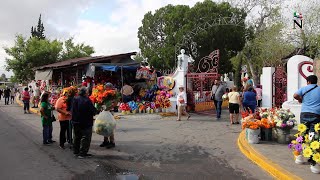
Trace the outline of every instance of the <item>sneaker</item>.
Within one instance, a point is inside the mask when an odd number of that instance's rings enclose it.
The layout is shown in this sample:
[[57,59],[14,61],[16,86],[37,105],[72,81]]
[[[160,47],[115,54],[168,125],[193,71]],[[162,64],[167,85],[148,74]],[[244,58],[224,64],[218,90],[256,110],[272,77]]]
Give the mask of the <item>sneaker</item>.
[[48,142],[43,142],[43,145],[50,145],[50,143]]
[[77,158],[80,159],[84,159],[86,157],[83,155],[78,155]]
[[26,110],[24,113],[25,114],[27,114]]
[[61,149],[65,149],[65,146],[64,145],[60,145],[59,146]]
[[105,147],[108,149],[114,148],[115,147],[115,143],[110,143]]
[[106,141],[102,142],[103,143],[98,146],[103,147],[104,147],[108,146],[109,142],[104,142]]
[[93,157],[91,156],[93,155],[88,153],[83,156],[85,157]]
[[54,143],[57,142],[53,140],[49,140],[48,143]]

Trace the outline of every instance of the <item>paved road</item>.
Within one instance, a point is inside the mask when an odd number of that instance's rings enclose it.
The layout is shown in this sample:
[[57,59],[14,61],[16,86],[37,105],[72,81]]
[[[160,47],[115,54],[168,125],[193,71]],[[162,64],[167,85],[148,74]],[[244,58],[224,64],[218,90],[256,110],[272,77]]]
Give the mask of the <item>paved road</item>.
[[[262,179],[272,179],[244,157],[237,148],[236,139],[240,130],[240,126],[229,126],[226,121],[215,122],[208,117],[200,116],[195,116],[189,121],[176,122],[171,118],[162,119],[153,115],[145,115],[127,116],[118,121],[118,129],[116,134],[117,146],[114,150],[108,150],[98,147],[103,137],[94,134],[90,151],[96,156],[90,159],[81,160],[74,158],[69,149],[63,150],[59,149],[57,145],[45,146],[41,145],[41,126],[39,117],[35,115],[24,115],[20,107],[16,105],[4,106],[1,100],[0,105],[0,141],[1,145],[0,162],[0,179],[87,179],[121,179],[123,174],[136,177],[130,173],[135,173],[142,179]],[[55,122],[54,129],[54,138],[57,139],[59,127]]]

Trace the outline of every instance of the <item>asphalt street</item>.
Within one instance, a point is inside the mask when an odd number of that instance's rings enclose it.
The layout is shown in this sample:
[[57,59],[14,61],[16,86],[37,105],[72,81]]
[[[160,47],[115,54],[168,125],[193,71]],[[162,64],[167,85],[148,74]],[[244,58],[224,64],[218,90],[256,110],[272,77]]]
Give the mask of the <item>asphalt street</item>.
[[[42,138],[40,117],[32,114],[24,115],[22,109],[17,105],[4,106],[4,101],[0,101],[0,179],[24,179],[28,180],[47,179],[116,179],[151,179],[241,179],[272,179],[268,175],[250,162],[237,150],[236,141],[237,135],[240,131],[239,127],[229,127],[227,122],[218,122],[214,124],[206,118],[193,116],[193,120],[178,122],[171,119],[158,119],[150,115],[125,117],[118,121],[116,137],[117,147],[112,150],[100,149],[99,144],[103,138],[94,133],[90,151],[94,156],[89,159],[80,160],[74,157],[69,149],[60,150],[57,143],[49,146],[42,145]],[[54,123],[54,139],[58,139],[59,124]]]

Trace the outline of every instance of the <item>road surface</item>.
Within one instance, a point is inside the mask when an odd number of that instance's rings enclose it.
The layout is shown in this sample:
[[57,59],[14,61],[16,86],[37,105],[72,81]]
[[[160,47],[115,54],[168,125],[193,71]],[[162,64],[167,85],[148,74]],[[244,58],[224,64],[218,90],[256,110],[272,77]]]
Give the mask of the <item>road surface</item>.
[[[27,180],[46,179],[76,179],[137,179],[138,176],[142,179],[214,179],[272,179],[266,173],[254,165],[241,154],[236,145],[236,139],[240,130],[239,126],[229,126],[227,121],[215,122],[207,117],[195,116],[189,121],[176,122],[171,119],[161,119],[151,115],[139,115],[122,118],[118,123],[118,127],[116,135],[117,146],[113,151],[98,147],[103,137],[94,134],[90,151],[94,156],[89,159],[80,160],[74,157],[69,149],[59,149],[57,143],[50,146],[43,146],[40,120],[39,116],[31,114],[24,115],[22,109],[17,105],[4,106],[4,101],[0,101],[0,141],[1,145],[0,162],[0,179],[23,179]],[[58,139],[59,124],[54,122],[54,139]]]

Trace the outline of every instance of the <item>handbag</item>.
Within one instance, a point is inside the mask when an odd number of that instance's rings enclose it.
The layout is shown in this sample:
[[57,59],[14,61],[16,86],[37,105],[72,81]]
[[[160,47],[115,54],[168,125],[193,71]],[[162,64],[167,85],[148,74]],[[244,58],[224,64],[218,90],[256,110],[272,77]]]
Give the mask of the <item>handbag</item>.
[[216,99],[215,98],[215,94],[217,91],[220,85],[218,85],[215,91],[216,92],[212,94],[210,98],[212,100]]
[[56,121],[56,119],[54,115],[52,115],[51,120],[52,122]]

